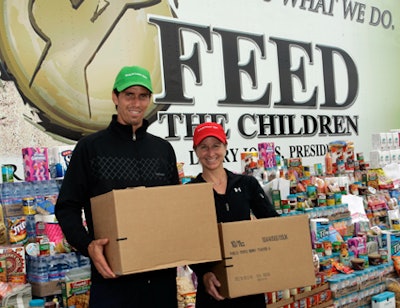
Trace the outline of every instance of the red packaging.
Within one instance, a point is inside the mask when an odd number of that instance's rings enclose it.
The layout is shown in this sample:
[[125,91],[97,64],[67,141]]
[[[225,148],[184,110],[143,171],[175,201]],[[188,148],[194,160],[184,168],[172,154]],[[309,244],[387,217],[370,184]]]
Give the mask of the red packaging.
[[7,282],[26,284],[26,273],[25,252],[25,248],[21,245],[15,245],[17,246],[12,246],[0,247],[0,255],[5,256],[7,267]]

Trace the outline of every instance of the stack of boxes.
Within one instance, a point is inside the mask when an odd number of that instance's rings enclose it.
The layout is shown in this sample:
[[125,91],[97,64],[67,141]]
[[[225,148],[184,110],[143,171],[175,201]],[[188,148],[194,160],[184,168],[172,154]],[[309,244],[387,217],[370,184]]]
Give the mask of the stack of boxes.
[[[340,288],[349,283],[351,275],[346,275],[342,280],[340,274],[331,276],[334,261],[342,261],[338,252],[334,248],[335,241],[331,240],[332,235],[344,238],[341,242],[348,244],[356,232],[347,205],[335,196],[346,194],[350,187],[346,185],[339,185],[340,190],[332,194],[327,193],[324,200],[314,195],[314,203],[308,193],[308,187],[313,188],[323,180],[326,187],[331,186],[329,179],[318,172],[311,176],[307,166],[302,166],[301,159],[288,159],[283,167],[275,152],[273,143],[259,143],[258,148],[259,152],[242,153],[242,172],[256,177],[264,183],[269,181],[272,177],[288,177],[291,184],[296,182],[296,187],[290,185],[290,190],[304,188],[303,194],[306,206],[298,206],[299,201],[279,218],[256,222],[252,221],[230,223],[219,225],[219,237],[213,236],[217,247],[222,249],[222,256],[220,276],[223,283],[225,295],[234,297],[264,291],[266,280],[272,284],[265,296],[270,307],[295,307],[304,305],[321,307],[333,304],[340,307],[362,302],[366,304],[371,303],[371,297],[385,290],[383,279],[393,273],[393,266],[390,261],[390,255],[397,255],[395,234],[391,232],[381,234],[383,244],[387,242],[389,261],[355,273],[357,283],[351,288]],[[26,183],[5,183],[27,188],[50,182],[63,177],[73,150],[66,148],[60,149],[28,148],[23,150]],[[293,276],[289,279],[280,273],[276,274],[273,269],[282,269],[279,263],[271,269],[271,261],[263,272],[251,272],[248,263],[251,257],[257,258],[264,253],[270,254],[269,260],[277,260],[282,263],[289,254],[287,247],[296,248],[296,253],[292,256],[298,259],[300,251],[306,253],[306,258],[310,258],[308,244],[318,253],[317,243],[324,244],[330,242],[330,250],[323,245],[324,252],[319,258],[318,272],[314,273],[311,262],[299,264],[291,260],[286,262],[284,270]],[[55,264],[54,257],[40,255],[40,248],[39,255],[31,256],[32,251],[23,251],[28,261],[28,278],[32,283],[34,295],[41,297],[60,289],[60,273],[51,271],[48,267],[46,273],[47,277],[58,277],[47,281],[35,281],[38,260],[44,260],[47,265]],[[376,162],[371,155],[371,166],[381,167],[391,162],[400,162],[399,131],[373,135],[373,146],[379,157]],[[344,176],[353,169],[351,163],[355,161],[353,144],[348,142],[344,143],[336,142],[328,145],[334,161],[344,161],[344,172],[336,165],[334,174]],[[285,223],[292,219],[299,219],[298,214],[308,214],[302,215],[311,228],[305,232],[310,232],[311,239],[303,235],[301,240],[295,240],[296,247],[285,242],[289,239],[293,241],[293,236],[287,236],[297,224]],[[127,258],[123,255],[119,241],[111,253],[119,265],[121,274],[147,270],[143,268],[131,270],[131,252]],[[138,200],[136,195],[152,189],[136,189],[128,191],[114,191],[96,198],[111,210],[109,196],[115,195],[114,203],[121,203],[120,194],[129,193],[129,200]],[[113,225],[124,226],[131,232],[132,221],[125,214],[122,221],[109,221],[114,215],[101,215],[107,222],[95,224],[96,233],[100,232],[98,226],[107,226],[106,234],[114,233]],[[2,194],[3,209],[5,218],[14,215],[16,205],[22,206],[21,194],[18,195],[20,202],[16,202],[16,193],[13,191],[9,193],[10,200]],[[250,239],[243,239],[243,231],[264,223],[269,225],[261,233],[252,232],[252,238],[260,238],[263,245],[254,248]],[[147,239],[141,248],[159,247],[163,253],[149,253],[144,255],[165,256],[166,247],[163,242],[150,246]],[[297,278],[302,281],[293,284],[303,284],[308,272],[307,287],[296,288],[286,282]],[[171,216],[182,221],[198,221],[199,215],[195,219],[182,216],[185,211],[180,211]],[[186,189],[176,186],[171,188],[171,198],[163,198],[173,201],[176,208],[176,201],[173,196],[179,195],[182,200],[184,195],[173,193],[177,189]],[[290,206],[289,198],[283,195],[275,200],[280,208],[286,200]],[[276,230],[271,227],[277,219],[279,226],[275,234],[268,235],[265,230]],[[174,263],[168,263],[166,267],[187,264],[187,258],[179,264],[173,256]],[[237,270],[240,264],[245,264],[245,271],[238,273],[231,269]],[[124,234],[115,238],[126,238],[128,242],[133,236]],[[148,201],[149,196],[167,195],[158,193],[150,194],[143,198]],[[23,247],[31,241],[12,243]],[[278,286],[285,288],[281,291],[270,291]],[[38,197],[34,189],[29,189],[33,197]],[[281,251],[275,242],[281,243],[285,250]],[[202,193],[196,200],[201,201],[206,195]],[[191,187],[189,199],[193,199],[193,187]],[[182,233],[182,227],[177,223],[178,232]],[[143,214],[149,211],[147,202]],[[51,213],[51,208],[39,207],[43,210],[47,210]],[[300,268],[307,271],[299,276]],[[212,199],[209,203],[212,210],[214,206]],[[319,182],[310,182],[320,176]],[[3,191],[10,186],[2,184]],[[336,278],[340,280],[335,291]],[[186,210],[189,202],[183,202]],[[362,277],[368,277],[366,281],[362,283]],[[257,265],[256,270],[260,270],[263,266]],[[11,244],[8,237],[5,245]],[[178,246],[174,251],[182,251]],[[228,267],[232,263],[236,263],[234,267]],[[381,160],[381,156],[390,158]],[[211,221],[215,222],[215,217],[211,217]],[[151,214],[148,221],[153,221]],[[235,227],[232,232],[228,227]],[[288,270],[293,265],[296,269]],[[156,239],[156,234],[150,238]],[[120,206],[114,208],[121,210]],[[291,274],[296,271],[296,275]]]
[[371,168],[377,168],[385,166],[391,163],[400,163],[400,145],[399,140],[400,130],[392,130],[394,131],[377,133],[372,134],[372,149],[373,149],[370,153],[370,164]]
[[[62,176],[68,166],[65,156],[71,155],[73,148],[69,147],[57,147],[53,148],[39,147],[26,147],[21,150],[24,175],[24,181],[14,182],[13,177],[0,185],[0,246],[0,282],[29,286],[33,296],[40,297],[62,293],[59,281],[49,281],[50,264],[56,265],[59,273],[61,269],[61,265],[50,260],[56,259],[55,254],[63,255],[65,251],[63,236],[54,214],[54,208],[58,195],[59,183],[51,172],[52,162],[59,163]],[[64,272],[67,266],[62,263]],[[57,179],[63,178],[57,175]]]

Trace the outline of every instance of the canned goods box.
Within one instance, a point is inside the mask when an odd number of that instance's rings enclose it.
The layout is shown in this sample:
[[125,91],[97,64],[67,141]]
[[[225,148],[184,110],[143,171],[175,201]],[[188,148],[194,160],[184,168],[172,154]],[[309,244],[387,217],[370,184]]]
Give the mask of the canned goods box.
[[120,275],[149,271],[199,263],[221,260],[221,255],[212,184],[204,183],[196,184],[174,185],[144,188],[142,187],[114,190],[108,193],[92,198],[91,202],[95,239],[107,238],[111,241],[105,248],[105,254],[111,268],[115,274]]
[[214,271],[221,284],[220,292],[223,296],[232,298],[241,296],[314,285],[316,281],[312,253],[309,219],[307,215],[292,216],[260,219],[256,220],[222,223],[219,226],[223,260],[215,266]]

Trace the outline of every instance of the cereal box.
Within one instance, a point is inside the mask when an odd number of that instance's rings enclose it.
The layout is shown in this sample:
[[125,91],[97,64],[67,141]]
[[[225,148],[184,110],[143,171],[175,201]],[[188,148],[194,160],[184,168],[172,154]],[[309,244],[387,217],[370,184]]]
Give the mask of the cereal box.
[[0,255],[0,282],[7,282],[7,266],[6,259],[5,255]]
[[14,283],[19,283],[23,284],[26,283],[26,270],[25,255],[25,251],[24,246],[20,245],[15,245],[13,246],[8,246],[0,247],[0,256],[4,256],[6,261],[7,281]]

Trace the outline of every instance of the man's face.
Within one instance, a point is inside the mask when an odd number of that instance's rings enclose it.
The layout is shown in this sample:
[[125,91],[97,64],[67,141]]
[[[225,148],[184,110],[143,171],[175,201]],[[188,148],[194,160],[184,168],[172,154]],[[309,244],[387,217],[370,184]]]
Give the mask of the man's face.
[[125,125],[131,125],[135,130],[141,126],[146,111],[150,103],[151,94],[148,89],[141,86],[133,86],[128,88],[121,92],[118,96],[113,92],[112,96],[114,104],[117,106],[118,122]]

